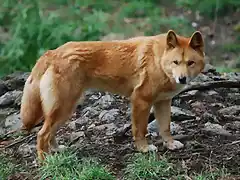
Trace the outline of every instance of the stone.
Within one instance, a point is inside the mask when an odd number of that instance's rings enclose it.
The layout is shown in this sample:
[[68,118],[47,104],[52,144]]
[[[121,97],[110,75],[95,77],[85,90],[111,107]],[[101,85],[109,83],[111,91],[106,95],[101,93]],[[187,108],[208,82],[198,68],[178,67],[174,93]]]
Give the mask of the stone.
[[6,93],[0,97],[0,107],[4,107],[9,106],[13,104],[14,104],[14,103],[17,99],[21,99],[22,93],[22,91],[13,90],[15,91],[10,91]]
[[221,103],[211,103],[210,105],[211,107],[220,108],[225,108],[225,105]]
[[223,126],[227,129],[228,128],[232,130],[240,130],[240,121],[234,121],[230,123],[227,123]]
[[[208,76],[204,74],[199,74],[194,80],[194,82],[203,82],[212,81],[212,79]],[[192,84],[191,82],[190,84]]]
[[223,76],[230,80],[234,80],[232,81],[237,80],[239,81],[240,79],[240,73],[238,72],[232,72],[228,73],[225,73]]
[[18,107],[22,106],[21,105],[21,102],[23,93],[24,92],[20,91],[14,102],[14,105]]
[[36,148],[36,146],[35,145],[31,145],[24,143],[22,144],[18,147],[18,152],[24,157],[28,157],[29,155],[34,153]]
[[8,90],[7,86],[6,86],[4,81],[0,80],[0,96],[1,96],[7,92]]
[[82,113],[84,117],[93,118],[98,116],[100,112],[101,111],[97,110],[97,107],[88,107],[84,109],[83,109]]
[[70,140],[71,142],[76,140],[77,139],[81,137],[85,137],[85,135],[84,131],[79,131],[77,132],[72,132],[70,138]]
[[80,129],[89,122],[89,118],[85,117],[86,116],[82,116],[80,117],[74,121],[70,122],[72,125],[69,126],[75,129]]
[[191,119],[195,119],[196,118],[194,114],[192,112],[185,109],[180,108],[175,106],[172,106],[171,109],[171,116],[173,121],[179,121]]
[[108,109],[115,100],[111,95],[107,94],[103,96],[93,104],[93,106],[97,106],[102,109]]
[[108,124],[104,124],[96,126],[93,128],[99,131],[106,131],[106,135],[113,135],[115,132],[117,128],[115,124],[114,123],[110,123]]
[[2,127],[0,125],[0,137],[4,135],[6,132],[6,130]]
[[30,74],[29,72],[24,73],[22,72],[15,72],[15,73],[8,75],[3,78],[2,78],[5,82],[5,84],[9,90],[23,90],[23,89],[25,82]]
[[75,121],[71,121],[68,123],[68,127],[73,130],[75,130],[73,131],[77,130]]
[[211,114],[208,112],[204,112],[202,116],[202,118],[207,120],[208,121],[219,122],[216,116],[212,114]]
[[223,128],[223,126],[221,126],[221,125],[208,122],[204,124],[204,128],[202,128],[203,131],[215,134],[226,136],[232,136],[232,134],[228,131]]
[[[149,123],[147,128],[149,133],[159,133],[159,131],[158,122],[156,120],[152,121],[151,123]],[[170,124],[170,128],[171,134],[178,134],[183,128],[178,124],[174,122],[171,122]]]
[[217,92],[213,90],[209,90],[208,92],[207,90],[207,95],[212,96],[213,95],[217,95],[218,93]]
[[202,72],[204,73],[211,72],[216,72],[216,68],[210,64],[208,63],[207,63],[204,68]]
[[8,116],[13,113],[17,111],[16,110],[12,108],[7,108],[3,109],[0,109],[0,127],[4,127],[5,125],[5,121],[7,117]]
[[20,114],[13,114],[9,116],[8,116],[5,121],[5,128],[9,129],[10,130],[16,130],[21,128],[22,124],[22,122],[20,118]]
[[115,120],[119,115],[119,109],[113,109],[109,110],[103,110],[99,115],[99,119],[102,121],[111,122],[115,121]]
[[240,105],[235,105],[233,106],[232,106],[220,109],[218,112],[220,115],[225,116],[229,115],[240,116]]

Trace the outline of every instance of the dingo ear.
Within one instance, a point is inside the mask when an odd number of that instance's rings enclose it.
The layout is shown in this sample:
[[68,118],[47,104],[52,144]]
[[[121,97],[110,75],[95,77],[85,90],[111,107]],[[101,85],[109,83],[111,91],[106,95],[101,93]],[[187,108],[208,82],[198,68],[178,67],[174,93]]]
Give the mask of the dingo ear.
[[191,47],[202,55],[204,56],[204,51],[203,53],[204,49],[204,42],[202,36],[202,35],[199,31],[195,31],[197,32],[194,32],[190,39],[189,44],[190,48]]
[[169,30],[167,34],[167,39],[166,37],[167,45],[167,49],[171,49],[176,47],[178,44],[177,36],[176,35],[174,31],[173,30]]

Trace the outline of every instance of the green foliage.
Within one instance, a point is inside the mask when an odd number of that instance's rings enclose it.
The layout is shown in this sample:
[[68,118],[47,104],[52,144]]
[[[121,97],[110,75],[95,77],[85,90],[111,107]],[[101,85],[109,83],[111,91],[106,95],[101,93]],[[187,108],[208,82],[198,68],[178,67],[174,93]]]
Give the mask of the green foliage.
[[10,159],[5,156],[6,155],[0,154],[0,179],[7,179],[9,176],[18,171],[17,167],[10,161]]
[[193,179],[196,180],[215,180],[221,178],[219,179],[224,179],[229,175],[223,167],[222,169],[218,169],[213,171],[214,172],[204,172],[200,174],[193,176]]
[[148,35],[152,35],[167,31],[170,28],[175,30],[179,33],[187,33],[191,29],[187,20],[176,17],[165,17],[163,7],[161,7],[158,1],[153,0],[149,1],[145,0],[121,1],[115,1],[111,0],[107,3],[102,1],[88,0],[77,0],[73,1],[61,0],[46,1],[30,0],[18,1],[6,0],[0,8],[0,26],[6,29],[11,38],[10,41],[0,42],[0,76],[17,71],[30,71],[36,61],[46,50],[56,48],[66,42],[71,41],[99,40],[101,37],[113,32],[124,34],[125,37],[130,36],[135,36],[135,32],[143,32]]
[[17,70],[21,70],[26,71],[31,69],[39,56],[49,49],[53,49],[68,41],[81,40],[97,40],[99,36],[104,35],[106,14],[99,10],[95,10],[92,12],[84,12],[85,16],[81,16],[82,12],[73,5],[66,9],[68,10],[61,9],[61,11],[49,11],[41,5],[39,1],[33,0],[18,1],[12,5],[10,0],[5,2],[7,7],[11,11],[6,11],[1,20],[4,22],[4,19],[11,19],[9,26],[10,33],[12,37],[9,41],[1,45],[2,47],[0,54],[0,59],[1,75],[7,73],[13,72]]
[[155,34],[153,33],[161,30],[161,32],[166,32],[170,29],[174,30],[177,34],[181,34],[184,35],[189,36],[189,34],[193,33],[193,29],[194,30],[190,25],[189,21],[180,17],[171,16],[166,18],[160,18],[157,16],[155,16],[149,19],[149,24],[153,25],[146,31],[147,36],[148,35]]
[[52,155],[47,155],[45,161],[44,159],[43,164],[39,169],[39,175],[42,180],[47,178],[51,178],[53,180],[79,180],[77,179],[86,180],[90,179],[103,180],[113,180],[114,178],[113,176],[106,168],[99,164],[97,160],[93,159],[78,159],[76,154],[70,151],[65,151],[60,153]]
[[216,11],[218,16],[223,16],[229,13],[236,11],[240,6],[240,1],[238,0],[200,0],[202,1],[196,0],[177,0],[176,3],[179,6],[183,8],[187,8],[193,11],[198,11],[203,15],[214,19]]
[[154,153],[150,153],[146,155],[140,154],[142,153],[137,153],[132,157],[128,163],[126,168],[125,169],[125,179],[137,180],[146,179],[160,179],[158,178],[166,179],[173,176],[176,172],[174,169],[172,164],[168,163],[168,162],[165,158],[161,159],[158,159],[157,155]]

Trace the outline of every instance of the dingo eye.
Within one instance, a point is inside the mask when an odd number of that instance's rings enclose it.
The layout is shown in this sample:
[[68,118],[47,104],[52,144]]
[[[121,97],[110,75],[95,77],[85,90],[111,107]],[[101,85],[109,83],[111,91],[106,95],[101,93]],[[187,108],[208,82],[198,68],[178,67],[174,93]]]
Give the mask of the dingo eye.
[[177,60],[173,61],[174,64],[178,65],[179,64]]
[[188,61],[187,65],[188,63],[188,66],[191,66],[196,62],[192,61]]

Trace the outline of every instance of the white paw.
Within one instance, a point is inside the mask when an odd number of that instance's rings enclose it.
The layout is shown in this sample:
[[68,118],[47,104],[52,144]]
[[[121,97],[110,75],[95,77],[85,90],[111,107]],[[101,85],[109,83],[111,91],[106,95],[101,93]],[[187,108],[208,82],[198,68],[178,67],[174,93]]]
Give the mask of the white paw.
[[151,144],[148,146],[148,150],[150,151],[154,151],[157,152],[158,150],[158,149],[155,145]]
[[184,147],[184,143],[183,145],[180,141],[174,140],[171,142],[167,142],[163,144],[169,149],[172,150],[180,149]]

